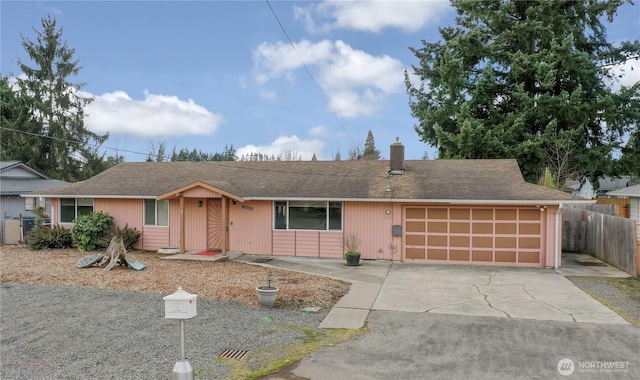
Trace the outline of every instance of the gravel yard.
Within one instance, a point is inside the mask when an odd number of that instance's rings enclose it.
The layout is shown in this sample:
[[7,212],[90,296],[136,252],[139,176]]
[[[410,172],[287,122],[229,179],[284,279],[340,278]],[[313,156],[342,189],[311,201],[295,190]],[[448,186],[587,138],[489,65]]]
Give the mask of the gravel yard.
[[105,273],[101,267],[77,268],[76,263],[83,257],[92,254],[70,249],[32,251],[26,248],[15,246],[3,246],[0,251],[0,281],[5,282],[15,282],[40,285],[45,284],[74,286],[117,290],[126,290],[167,295],[175,292],[180,285],[187,292],[198,294],[199,299],[226,300],[236,300],[253,307],[259,307],[255,287],[266,284],[268,270],[273,272],[273,285],[280,287],[276,307],[297,308],[312,306],[331,308],[350,288],[349,284],[318,276],[238,262],[163,260],[161,254],[137,251],[127,252],[127,258],[143,262],[147,267],[142,271],[136,271],[124,266],[117,266]]
[[[173,366],[180,356],[180,333],[178,321],[165,319],[163,297],[176,291],[178,286],[198,296],[198,316],[185,322],[187,357],[199,379],[245,378],[244,374],[266,368],[293,356],[291,350],[299,350],[302,343],[311,340],[330,342],[335,338],[316,328],[330,309],[350,289],[348,283],[291,271],[273,269],[274,285],[281,287],[275,309],[260,308],[254,287],[265,283],[268,268],[236,262],[184,261],[162,260],[160,254],[129,252],[126,257],[146,263],[143,272],[117,266],[107,273],[98,267],[77,269],[76,262],[87,254],[72,250],[30,251],[24,248],[4,246],[0,253],[1,296],[0,301],[0,379],[170,379]],[[249,351],[244,361],[217,358],[226,350]],[[300,311],[305,306],[321,306],[320,313],[309,313]]]
[[640,327],[640,281],[636,278],[631,277],[625,278],[595,277],[593,276],[566,276],[570,281],[597,300],[618,314],[630,323],[636,326]]

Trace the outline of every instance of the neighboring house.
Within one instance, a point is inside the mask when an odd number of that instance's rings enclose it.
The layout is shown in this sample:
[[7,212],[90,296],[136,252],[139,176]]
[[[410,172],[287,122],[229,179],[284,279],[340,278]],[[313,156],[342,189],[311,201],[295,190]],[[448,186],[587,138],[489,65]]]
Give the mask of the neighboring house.
[[[37,206],[44,206],[50,215],[53,210],[50,200],[45,199],[38,197],[21,197],[21,195],[36,191],[67,184],[68,182],[52,179],[36,170],[19,161],[0,161],[0,213],[1,217],[0,226],[5,233],[5,220],[17,220],[20,215],[27,218],[33,218],[35,215],[30,211]],[[2,242],[5,243],[5,237],[3,232]]]
[[609,197],[608,193],[617,190],[625,188],[637,184],[631,178],[630,176],[613,177],[606,176],[598,179],[598,188],[596,192],[598,197]]
[[629,187],[609,192],[609,196],[624,197],[629,197],[629,217],[636,221],[637,239],[640,240],[640,185],[635,185]]
[[362,239],[360,249],[363,259],[401,260],[409,262],[554,267],[560,264],[562,214],[560,208],[568,204],[589,204],[594,202],[525,182],[515,160],[404,160],[404,145],[397,143],[391,145],[390,160],[330,161],[212,162],[156,162],[122,163],[85,181],[39,192],[38,196],[52,197],[56,208],[55,222],[69,227],[77,215],[91,211],[104,211],[113,216],[117,225],[134,227],[143,233],[139,248],[147,250],[176,246],[182,252],[198,249],[221,249],[254,254],[338,258],[343,256],[342,237],[355,231]]
[[587,199],[592,199],[595,195],[595,191],[593,186],[589,180],[585,177],[580,180],[567,180],[565,184],[565,192]]

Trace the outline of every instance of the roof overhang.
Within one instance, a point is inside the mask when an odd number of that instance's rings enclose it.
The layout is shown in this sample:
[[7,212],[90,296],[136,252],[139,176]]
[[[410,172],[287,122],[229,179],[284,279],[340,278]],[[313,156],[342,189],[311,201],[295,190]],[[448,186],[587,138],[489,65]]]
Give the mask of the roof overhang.
[[387,198],[319,198],[297,197],[284,197],[280,198],[266,197],[245,197],[244,201],[332,201],[366,202],[389,203],[430,203],[460,205],[462,204],[467,205],[556,205],[583,204],[593,204],[597,201],[588,199],[582,200],[494,200],[488,199],[480,200],[458,199],[399,199],[395,198],[391,199]]
[[29,197],[52,198],[65,198],[78,199],[82,198],[105,199],[155,199],[158,197],[154,195],[133,195],[129,196],[125,195],[71,195],[49,194],[37,194],[28,193],[24,194],[20,194],[21,197]]
[[189,190],[200,187],[220,194],[224,196],[240,202],[244,202],[246,200],[240,196],[233,194],[213,186],[200,181],[197,181],[192,183],[169,192],[157,196],[157,200],[164,200],[172,198],[181,196],[182,193]]

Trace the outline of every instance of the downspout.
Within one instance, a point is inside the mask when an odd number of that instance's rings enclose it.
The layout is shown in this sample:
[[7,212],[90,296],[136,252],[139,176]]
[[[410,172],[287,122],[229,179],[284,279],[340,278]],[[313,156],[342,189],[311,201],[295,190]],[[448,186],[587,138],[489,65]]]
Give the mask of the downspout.
[[556,212],[555,231],[556,245],[554,261],[554,268],[557,269],[559,268],[559,254],[562,248],[562,238],[560,235],[560,223],[563,207],[564,204],[560,203]]

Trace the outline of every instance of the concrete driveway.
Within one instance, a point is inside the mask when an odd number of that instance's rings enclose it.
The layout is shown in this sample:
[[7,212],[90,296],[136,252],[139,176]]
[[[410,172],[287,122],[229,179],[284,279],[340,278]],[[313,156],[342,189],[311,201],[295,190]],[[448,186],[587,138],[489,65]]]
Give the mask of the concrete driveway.
[[[301,258],[294,257],[274,257],[268,263],[262,264],[326,276],[351,282],[353,288],[332,309],[320,326],[324,328],[358,328],[363,327],[371,311],[391,311],[445,314],[556,321],[615,324],[628,325],[625,320],[577,287],[563,276],[560,270],[551,269],[414,264],[384,261],[364,261],[362,265],[355,267],[345,265],[344,260]],[[629,276],[623,272],[601,262],[599,266],[581,266],[575,263],[580,261],[571,256],[563,270],[573,275]],[[239,260],[250,262],[264,258],[257,256],[241,256]]]
[[566,265],[563,270],[514,268],[424,265],[369,261],[358,267],[346,267],[341,260],[323,260],[292,258],[275,258],[271,265],[347,280],[353,284],[351,291],[336,304],[320,325],[327,328],[356,328],[366,325],[370,332],[362,338],[337,346],[320,349],[294,366],[266,377],[271,380],[294,379],[460,379],[636,379],[640,377],[640,329],[629,324],[616,314],[578,288],[563,276],[562,271],[575,275],[596,275],[627,277],[624,273],[602,263],[597,266]]
[[619,324],[628,324],[622,318],[575,286],[562,275],[553,270],[547,269],[441,266],[434,266],[394,263],[373,305],[371,310],[450,314],[543,320]]

